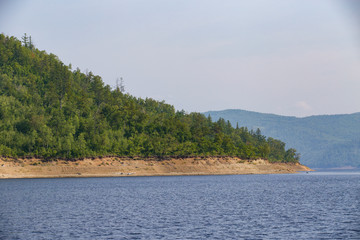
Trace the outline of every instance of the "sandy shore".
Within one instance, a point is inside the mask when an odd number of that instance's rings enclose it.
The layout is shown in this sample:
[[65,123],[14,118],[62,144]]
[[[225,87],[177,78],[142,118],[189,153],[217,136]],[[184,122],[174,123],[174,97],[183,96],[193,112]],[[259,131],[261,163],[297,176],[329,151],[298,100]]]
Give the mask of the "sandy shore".
[[274,174],[295,173],[299,171],[312,171],[308,167],[298,164],[270,163],[265,160],[260,160],[247,161],[236,158],[230,158],[226,157],[218,158],[184,158],[165,160],[145,159],[133,159],[112,157],[110,158],[101,158],[72,161],[57,160],[57,161],[44,162],[39,159],[18,159],[14,161],[13,159],[0,158],[0,179],[11,178],[50,178],[73,177],[97,177],[130,176],[156,176],[179,175],[216,175],[239,174]]

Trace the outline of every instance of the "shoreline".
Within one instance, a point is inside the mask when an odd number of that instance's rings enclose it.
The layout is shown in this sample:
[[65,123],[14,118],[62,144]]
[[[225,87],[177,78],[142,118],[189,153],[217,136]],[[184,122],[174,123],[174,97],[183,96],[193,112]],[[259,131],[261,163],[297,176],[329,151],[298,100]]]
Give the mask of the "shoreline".
[[205,158],[195,157],[160,160],[152,159],[134,159],[114,157],[105,157],[103,158],[86,158],[82,160],[68,161],[60,160],[44,162],[40,159],[33,158],[31,159],[23,159],[11,160],[0,157],[0,179],[33,178],[47,178],[112,177],[151,176],[178,176],[201,175],[229,175],[252,174],[283,174],[294,173],[302,171],[314,171],[303,165],[296,163],[270,163],[266,160],[261,159],[253,160],[244,160],[234,157],[209,157]]

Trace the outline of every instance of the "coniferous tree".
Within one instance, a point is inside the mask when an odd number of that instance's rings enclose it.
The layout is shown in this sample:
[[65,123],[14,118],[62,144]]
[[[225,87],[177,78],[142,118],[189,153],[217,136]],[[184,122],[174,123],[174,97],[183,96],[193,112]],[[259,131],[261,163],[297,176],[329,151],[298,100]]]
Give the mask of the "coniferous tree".
[[24,33],[24,36],[22,38],[22,42],[25,47],[28,47],[29,45],[29,39],[26,33]]

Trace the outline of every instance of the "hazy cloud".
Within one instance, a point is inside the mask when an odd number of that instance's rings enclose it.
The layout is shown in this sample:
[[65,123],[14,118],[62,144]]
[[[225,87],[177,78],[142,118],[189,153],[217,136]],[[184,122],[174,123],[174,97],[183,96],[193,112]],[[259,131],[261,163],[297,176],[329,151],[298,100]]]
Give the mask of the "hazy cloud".
[[312,108],[307,102],[303,101],[298,101],[297,103],[296,101],[296,106],[298,109],[299,107],[301,111],[305,111],[307,112],[312,110]]

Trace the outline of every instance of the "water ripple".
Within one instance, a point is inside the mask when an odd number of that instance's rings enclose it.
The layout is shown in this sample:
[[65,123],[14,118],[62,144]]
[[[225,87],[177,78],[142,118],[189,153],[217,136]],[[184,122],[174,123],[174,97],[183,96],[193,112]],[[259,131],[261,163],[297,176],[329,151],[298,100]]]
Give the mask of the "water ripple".
[[215,176],[149,177],[115,178],[34,179],[0,180],[0,239],[180,239],[360,239],[360,185],[360,174],[322,174]]

